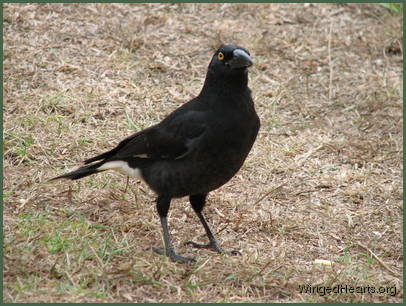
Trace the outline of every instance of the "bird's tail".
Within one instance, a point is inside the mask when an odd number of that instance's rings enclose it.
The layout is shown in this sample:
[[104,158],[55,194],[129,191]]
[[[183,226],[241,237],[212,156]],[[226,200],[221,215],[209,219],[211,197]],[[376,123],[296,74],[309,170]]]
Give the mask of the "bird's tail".
[[65,179],[76,180],[96,173],[104,171],[105,170],[101,170],[97,169],[103,164],[103,162],[99,162],[94,164],[83,166],[75,170],[63,175],[50,179],[49,181],[52,181],[60,179]]

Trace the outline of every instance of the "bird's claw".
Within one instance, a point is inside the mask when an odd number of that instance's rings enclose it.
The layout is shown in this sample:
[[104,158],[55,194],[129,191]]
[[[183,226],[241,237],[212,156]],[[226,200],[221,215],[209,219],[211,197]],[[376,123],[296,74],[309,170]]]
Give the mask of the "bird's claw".
[[172,261],[180,263],[192,262],[196,262],[195,258],[185,257],[177,254],[173,251],[168,251],[170,252],[165,251],[165,249],[153,246],[150,246],[152,247],[147,248],[152,250],[156,253],[161,255],[165,255],[169,257]]
[[210,249],[217,252],[218,253],[222,254],[226,254],[234,256],[238,255],[242,255],[239,251],[235,250],[229,251],[227,251],[221,248],[217,243],[213,242],[211,242],[207,244],[199,244],[195,242],[191,241],[188,241],[184,244],[191,246],[195,248],[199,248]]
[[242,253],[236,250],[230,250],[232,251],[227,251],[228,254],[234,256],[238,256],[236,255],[241,256],[242,256]]
[[220,253],[222,252],[222,250],[221,248],[217,246],[217,248],[213,247],[214,245],[210,243],[208,244],[199,244],[195,242],[191,241],[187,241],[186,243],[185,241],[185,245],[187,245],[191,246],[195,248],[214,249]]

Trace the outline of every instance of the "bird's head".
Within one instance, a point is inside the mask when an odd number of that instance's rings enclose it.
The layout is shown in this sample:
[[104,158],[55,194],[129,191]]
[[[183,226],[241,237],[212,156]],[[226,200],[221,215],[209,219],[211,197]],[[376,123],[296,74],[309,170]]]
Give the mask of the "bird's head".
[[223,45],[215,52],[209,65],[204,85],[200,94],[209,94],[216,90],[231,90],[234,92],[241,90],[246,90],[248,85],[248,70],[247,68],[253,65],[253,61],[248,50],[242,47],[231,45]]
[[214,55],[210,64],[210,68],[214,68],[217,70],[222,70],[225,72],[235,72],[245,70],[249,67],[253,65],[253,61],[250,55],[249,51],[242,47],[231,45],[223,45],[216,51]]

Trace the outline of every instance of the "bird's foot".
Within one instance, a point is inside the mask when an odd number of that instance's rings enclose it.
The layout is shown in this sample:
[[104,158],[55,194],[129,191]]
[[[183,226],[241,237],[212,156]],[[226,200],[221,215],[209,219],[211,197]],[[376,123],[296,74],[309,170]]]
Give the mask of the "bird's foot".
[[207,244],[199,244],[195,242],[191,241],[188,241],[184,244],[189,245],[195,248],[199,248],[210,249],[218,253],[223,254],[233,255],[233,256],[237,255],[241,255],[241,253],[239,251],[235,250],[227,251],[220,247],[217,242],[211,242]]
[[165,251],[165,249],[160,248],[153,246],[149,248],[151,249],[156,253],[161,255],[165,255],[169,257],[172,261],[180,263],[192,262],[196,262],[196,260],[194,258],[186,257],[176,254],[173,250]]

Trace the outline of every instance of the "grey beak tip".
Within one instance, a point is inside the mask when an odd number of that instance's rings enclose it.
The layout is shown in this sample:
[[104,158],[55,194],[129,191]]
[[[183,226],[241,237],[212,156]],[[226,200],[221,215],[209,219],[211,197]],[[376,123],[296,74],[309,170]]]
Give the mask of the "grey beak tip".
[[253,65],[253,61],[251,56],[248,53],[241,49],[237,49],[233,51],[233,55],[232,66],[235,68],[249,67]]

